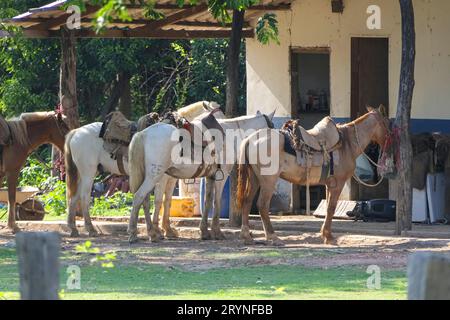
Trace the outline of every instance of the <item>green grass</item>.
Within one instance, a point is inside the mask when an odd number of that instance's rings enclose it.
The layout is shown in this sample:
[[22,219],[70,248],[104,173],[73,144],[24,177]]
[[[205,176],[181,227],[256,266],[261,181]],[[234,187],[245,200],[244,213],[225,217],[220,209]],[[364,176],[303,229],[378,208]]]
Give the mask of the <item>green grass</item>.
[[[68,299],[406,299],[406,282],[405,271],[382,270],[382,286],[380,290],[369,290],[366,286],[368,275],[363,268],[332,268],[324,269],[282,265],[267,265],[255,267],[219,268],[202,271],[190,271],[177,268],[154,265],[122,265],[119,258],[114,268],[103,268],[85,263],[81,263],[81,290],[71,291],[66,288],[67,275],[65,269],[69,262],[67,258],[63,259],[64,266],[61,270],[61,287],[64,291],[63,298]],[[0,291],[5,293],[6,298],[11,299],[18,298],[18,290],[19,282],[15,252],[11,249],[0,249]]]

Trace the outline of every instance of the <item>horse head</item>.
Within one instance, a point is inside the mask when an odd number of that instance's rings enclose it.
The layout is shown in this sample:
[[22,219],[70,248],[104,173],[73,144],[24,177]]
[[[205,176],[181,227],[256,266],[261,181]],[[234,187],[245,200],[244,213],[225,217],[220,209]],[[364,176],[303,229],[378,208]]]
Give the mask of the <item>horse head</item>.
[[373,115],[377,121],[377,126],[373,133],[372,137],[372,141],[378,144],[382,149],[385,145],[385,142],[389,137],[391,133],[391,124],[389,118],[387,117],[386,108],[381,104],[378,108],[370,107],[372,106],[367,106],[368,113]]

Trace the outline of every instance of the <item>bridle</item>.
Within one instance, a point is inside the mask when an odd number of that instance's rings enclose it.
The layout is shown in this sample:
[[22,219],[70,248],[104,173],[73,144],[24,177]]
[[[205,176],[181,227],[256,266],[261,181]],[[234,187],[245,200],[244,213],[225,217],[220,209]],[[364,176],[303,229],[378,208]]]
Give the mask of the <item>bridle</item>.
[[61,136],[65,137],[66,133],[63,132],[66,131],[62,129],[61,126],[61,121],[65,125],[67,126],[64,121],[62,117],[63,117],[63,113],[62,106],[61,104],[58,104],[54,112],[54,119],[59,132],[61,135]]
[[[380,119],[380,114],[376,111],[372,111],[371,113],[375,115],[377,119],[378,125],[381,122],[382,125],[386,131],[385,140],[384,144],[381,148],[381,151],[379,155],[378,161],[380,160],[386,151],[387,144],[388,138],[389,138],[391,134],[391,130],[387,127],[385,122],[384,119]],[[373,165],[378,169],[382,167],[377,163],[372,160],[365,152],[361,145],[356,124],[354,124],[355,134],[357,144],[362,153],[363,156]],[[376,184],[372,185],[368,184],[364,182],[354,173],[353,178],[359,183],[367,187],[377,187],[383,182],[384,178],[383,176]]]

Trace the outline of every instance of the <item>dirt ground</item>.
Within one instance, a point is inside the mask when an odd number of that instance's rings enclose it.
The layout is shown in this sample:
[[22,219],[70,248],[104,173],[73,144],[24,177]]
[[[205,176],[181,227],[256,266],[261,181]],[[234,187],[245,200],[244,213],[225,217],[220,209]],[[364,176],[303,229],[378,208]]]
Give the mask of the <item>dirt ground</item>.
[[[356,225],[346,225],[355,229],[354,233],[335,231],[336,241],[334,245],[324,245],[318,232],[304,231],[314,229],[319,221],[294,221],[289,218],[275,219],[274,227],[285,245],[280,247],[271,246],[264,239],[264,233],[257,221],[253,222],[253,234],[256,241],[254,245],[244,245],[239,239],[239,229],[228,227],[224,221],[223,228],[227,241],[199,241],[198,220],[177,219],[173,222],[180,234],[180,238],[175,240],[166,239],[157,243],[150,243],[144,233],[144,226],[140,224],[141,238],[139,242],[129,245],[126,233],[126,223],[119,221],[97,221],[96,226],[102,234],[95,238],[89,238],[83,232],[80,238],[69,238],[62,222],[34,223],[21,223],[22,231],[59,231],[62,235],[62,253],[75,253],[75,246],[88,240],[103,252],[116,252],[122,264],[153,264],[168,268],[179,268],[200,271],[220,267],[258,266],[265,265],[299,265],[309,267],[327,268],[342,266],[357,266],[362,267],[374,265],[389,269],[405,269],[409,253],[420,251],[433,251],[450,255],[450,239],[439,239],[431,237],[420,238],[416,237],[399,237],[383,235],[364,235],[365,224],[358,229]],[[0,224],[0,247],[15,247],[14,236],[6,230],[4,224]],[[385,232],[392,226],[380,225],[379,230]]]

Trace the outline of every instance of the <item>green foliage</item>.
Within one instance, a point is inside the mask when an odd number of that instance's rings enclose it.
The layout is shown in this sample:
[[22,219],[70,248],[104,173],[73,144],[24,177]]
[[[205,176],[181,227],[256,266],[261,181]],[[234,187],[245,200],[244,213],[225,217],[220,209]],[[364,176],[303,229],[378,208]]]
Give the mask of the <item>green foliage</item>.
[[270,41],[274,41],[278,44],[280,44],[278,37],[279,33],[278,27],[278,23],[275,14],[271,13],[267,13],[258,19],[256,27],[257,38],[260,42],[267,45]]
[[103,216],[107,215],[113,210],[118,214],[124,215],[128,215],[133,201],[133,194],[129,193],[116,192],[113,196],[106,198],[105,197],[95,198],[93,205],[91,209],[91,215]]
[[51,215],[61,216],[66,213],[66,184],[58,179],[58,177],[51,177],[45,181],[43,190],[45,190],[43,194],[39,196],[40,200],[44,203],[46,212],[47,212]]
[[94,258],[90,260],[92,264],[93,263],[99,262],[102,268],[111,268],[115,267],[113,261],[117,259],[116,258],[117,256],[115,252],[109,252],[101,253],[99,248],[93,247],[92,246],[92,242],[90,241],[85,241],[83,244],[77,245],[75,249],[77,253],[92,254],[96,255],[95,256]]

